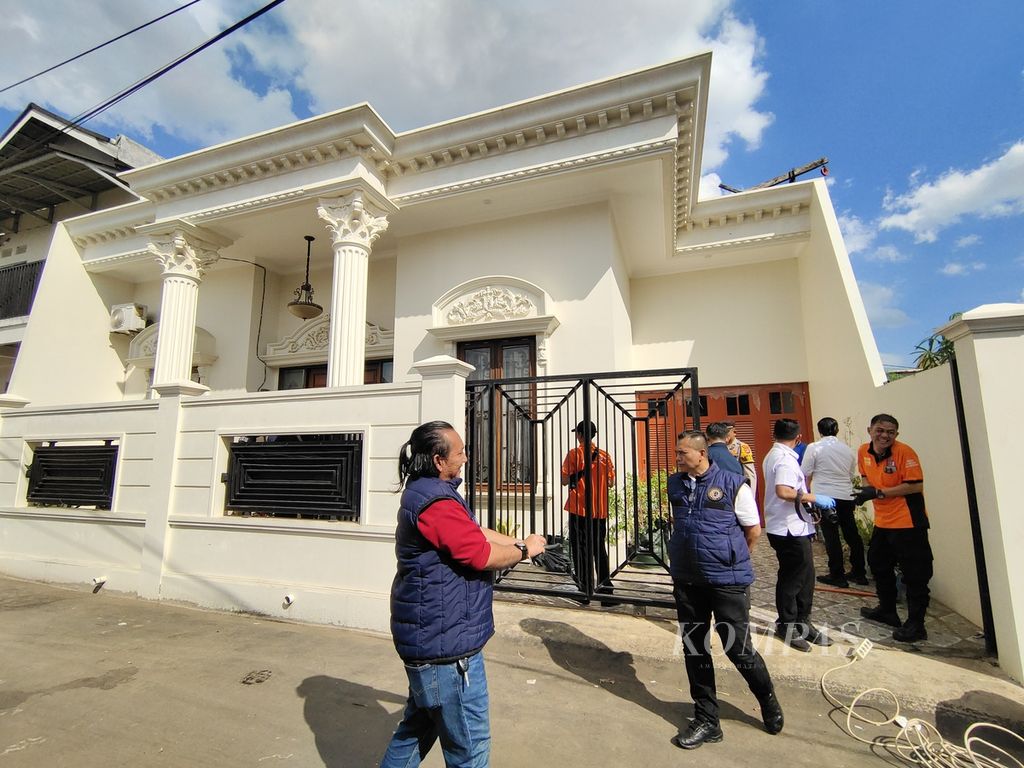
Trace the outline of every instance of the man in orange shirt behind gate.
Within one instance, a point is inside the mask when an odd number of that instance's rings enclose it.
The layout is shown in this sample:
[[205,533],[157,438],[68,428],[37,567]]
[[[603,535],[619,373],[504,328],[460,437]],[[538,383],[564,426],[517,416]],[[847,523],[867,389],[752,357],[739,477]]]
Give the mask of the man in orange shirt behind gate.
[[[615,479],[614,463],[608,453],[598,448],[593,441],[597,434],[597,427],[593,422],[580,421],[573,432],[579,444],[568,452],[561,466],[561,484],[570,487],[563,509],[569,512],[569,537],[575,576],[584,590],[591,584],[596,570],[596,593],[612,594],[607,543],[608,505],[608,489],[614,485]],[[590,461],[591,507],[588,514],[585,483],[588,453]],[[602,600],[602,606],[611,604]]]

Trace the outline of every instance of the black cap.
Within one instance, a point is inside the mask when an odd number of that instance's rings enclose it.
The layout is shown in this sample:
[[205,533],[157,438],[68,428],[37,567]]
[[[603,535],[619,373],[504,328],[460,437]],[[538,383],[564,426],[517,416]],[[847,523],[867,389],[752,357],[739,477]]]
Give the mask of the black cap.
[[574,433],[591,439],[597,435],[597,428],[594,422],[583,420],[578,423],[574,429]]

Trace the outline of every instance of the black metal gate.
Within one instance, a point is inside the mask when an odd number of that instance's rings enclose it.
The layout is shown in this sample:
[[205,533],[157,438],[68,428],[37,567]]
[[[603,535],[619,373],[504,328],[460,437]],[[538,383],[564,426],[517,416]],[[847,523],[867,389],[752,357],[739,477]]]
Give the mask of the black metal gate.
[[565,597],[587,603],[595,597],[605,604],[673,605],[667,548],[672,516],[665,492],[667,476],[675,471],[674,450],[677,434],[701,426],[696,368],[677,369],[471,381],[467,382],[467,498],[478,518],[489,527],[520,539],[533,532],[546,535],[550,546],[542,564],[522,563],[496,576],[497,589]]

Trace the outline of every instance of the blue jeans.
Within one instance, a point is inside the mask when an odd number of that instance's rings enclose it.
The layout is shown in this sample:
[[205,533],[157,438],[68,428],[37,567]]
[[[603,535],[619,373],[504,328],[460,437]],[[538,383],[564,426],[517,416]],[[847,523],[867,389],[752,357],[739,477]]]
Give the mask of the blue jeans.
[[409,695],[402,721],[394,733],[379,768],[414,768],[419,765],[436,740],[440,739],[446,765],[450,768],[487,768],[489,764],[490,739],[488,691],[482,652],[465,659],[464,666],[454,663],[405,667],[409,683]]

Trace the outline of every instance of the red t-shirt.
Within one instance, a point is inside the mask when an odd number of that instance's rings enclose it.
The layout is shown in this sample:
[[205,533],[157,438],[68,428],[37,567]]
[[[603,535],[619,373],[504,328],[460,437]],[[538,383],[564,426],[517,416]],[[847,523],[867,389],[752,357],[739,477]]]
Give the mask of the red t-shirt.
[[484,570],[490,556],[491,546],[485,537],[479,525],[469,518],[464,507],[455,500],[442,499],[429,505],[418,517],[418,528],[421,534],[440,551],[450,556],[458,562],[476,570]]

